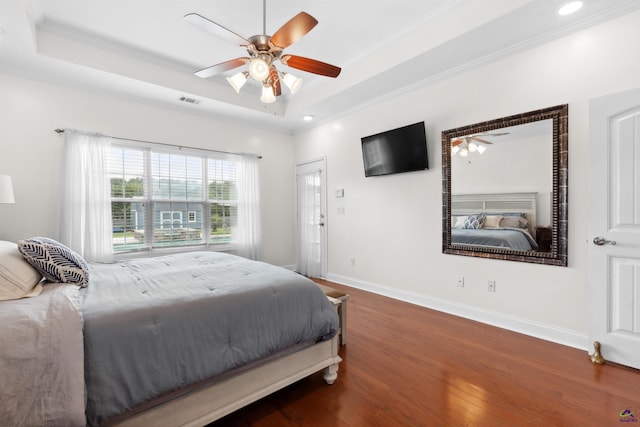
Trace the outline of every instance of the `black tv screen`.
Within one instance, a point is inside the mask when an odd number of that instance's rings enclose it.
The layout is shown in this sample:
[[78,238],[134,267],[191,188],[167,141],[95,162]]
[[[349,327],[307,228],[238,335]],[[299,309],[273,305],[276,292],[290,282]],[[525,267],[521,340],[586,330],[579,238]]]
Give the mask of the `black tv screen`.
[[361,138],[365,175],[366,177],[422,170],[428,169],[428,163],[425,126],[424,121],[399,128]]

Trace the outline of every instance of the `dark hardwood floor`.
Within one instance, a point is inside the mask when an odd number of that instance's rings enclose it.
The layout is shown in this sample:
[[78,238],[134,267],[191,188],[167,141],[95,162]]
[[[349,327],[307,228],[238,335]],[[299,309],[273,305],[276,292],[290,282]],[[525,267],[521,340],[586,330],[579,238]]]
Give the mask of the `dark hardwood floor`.
[[[640,371],[612,364],[593,365],[585,352],[336,284],[323,283],[348,292],[348,342],[341,350],[342,361],[337,381],[331,386],[325,385],[320,372],[214,423],[210,427],[243,426],[349,426],[353,427],[374,426],[601,426],[640,425]],[[620,415],[626,409],[633,411],[634,416]]]

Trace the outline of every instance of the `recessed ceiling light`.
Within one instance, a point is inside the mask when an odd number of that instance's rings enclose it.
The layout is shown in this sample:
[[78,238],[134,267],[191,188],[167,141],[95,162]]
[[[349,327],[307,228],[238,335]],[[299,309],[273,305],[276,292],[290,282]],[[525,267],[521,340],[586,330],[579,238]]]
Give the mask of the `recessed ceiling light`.
[[583,5],[583,1],[574,1],[569,3],[568,3],[563,6],[558,10],[558,14],[561,15],[568,15],[573,13],[580,9]]
[[314,116],[312,115],[305,115],[303,118],[304,121],[312,121],[314,118]]

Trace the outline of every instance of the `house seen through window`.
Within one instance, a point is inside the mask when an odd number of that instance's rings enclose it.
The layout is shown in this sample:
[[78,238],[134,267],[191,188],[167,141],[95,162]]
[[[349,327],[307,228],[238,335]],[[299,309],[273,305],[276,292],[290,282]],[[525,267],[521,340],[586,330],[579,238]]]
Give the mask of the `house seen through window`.
[[231,242],[231,230],[237,223],[237,179],[235,162],[211,152],[185,154],[148,148],[114,144],[111,149],[109,172],[110,179],[113,235],[113,247],[115,252],[164,247],[195,245],[219,245]]

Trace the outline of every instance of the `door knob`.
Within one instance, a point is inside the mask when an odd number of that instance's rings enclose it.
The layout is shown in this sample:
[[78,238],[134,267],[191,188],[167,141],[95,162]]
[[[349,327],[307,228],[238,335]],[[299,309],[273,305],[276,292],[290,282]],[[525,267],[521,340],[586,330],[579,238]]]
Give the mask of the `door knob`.
[[601,246],[607,244],[616,245],[616,241],[614,241],[606,240],[605,238],[601,237],[596,237],[593,239],[593,243],[599,246]]

